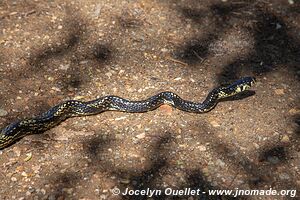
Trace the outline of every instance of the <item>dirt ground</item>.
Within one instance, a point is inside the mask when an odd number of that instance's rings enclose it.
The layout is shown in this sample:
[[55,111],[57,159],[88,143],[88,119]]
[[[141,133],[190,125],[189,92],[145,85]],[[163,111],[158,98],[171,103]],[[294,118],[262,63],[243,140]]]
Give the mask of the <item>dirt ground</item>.
[[[143,99],[165,90],[172,91],[186,99],[201,102],[212,88],[225,84],[244,76],[255,76],[258,81],[252,91],[231,100],[219,103],[214,110],[205,114],[191,114],[164,106],[154,111],[138,114],[107,112],[94,116],[68,119],[56,127],[41,134],[27,136],[11,146],[0,151],[0,199],[60,199],[85,199],[232,199],[232,196],[209,196],[206,192],[198,196],[155,196],[151,198],[144,196],[114,196],[111,189],[118,188],[123,191],[127,188],[138,190],[144,189],[191,188],[207,191],[211,189],[253,189],[298,190],[298,199],[300,190],[300,94],[300,4],[295,0],[261,0],[257,1],[227,0],[143,0],[139,1],[121,0],[33,0],[1,0],[0,5],[0,118],[1,128],[15,120],[31,117],[45,111],[59,102],[70,99],[90,100],[105,95],[116,95],[135,100]],[[240,196],[235,199],[288,199],[292,196]]]

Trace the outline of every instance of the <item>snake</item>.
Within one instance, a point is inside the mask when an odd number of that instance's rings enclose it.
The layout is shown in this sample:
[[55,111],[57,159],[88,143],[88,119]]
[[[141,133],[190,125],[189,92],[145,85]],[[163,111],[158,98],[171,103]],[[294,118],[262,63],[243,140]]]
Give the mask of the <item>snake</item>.
[[180,110],[193,113],[205,113],[213,109],[219,101],[225,98],[233,96],[249,89],[256,81],[254,77],[244,77],[227,86],[213,88],[201,104],[183,99],[174,92],[167,91],[161,92],[144,100],[137,101],[133,101],[117,96],[105,96],[91,101],[67,100],[52,107],[47,111],[35,117],[16,121],[8,125],[1,130],[0,137],[0,149],[6,148],[25,136],[31,134],[43,132],[56,126],[63,121],[69,118],[74,117],[93,115],[108,111],[119,111],[131,113],[139,113],[151,111],[165,104],[169,105]]

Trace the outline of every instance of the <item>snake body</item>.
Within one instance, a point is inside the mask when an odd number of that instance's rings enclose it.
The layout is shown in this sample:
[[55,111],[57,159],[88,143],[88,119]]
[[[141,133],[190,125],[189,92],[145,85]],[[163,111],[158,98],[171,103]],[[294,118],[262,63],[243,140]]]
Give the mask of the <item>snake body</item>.
[[164,104],[170,105],[176,108],[187,112],[198,113],[204,113],[209,111],[214,108],[218,101],[224,98],[229,97],[249,89],[255,82],[255,78],[251,77],[245,77],[238,80],[226,87],[220,87],[213,89],[202,103],[197,103],[189,101],[183,99],[173,92],[162,92],[151,97],[145,100],[137,101],[132,101],[116,96],[107,96],[86,102],[75,100],[71,100],[63,102],[51,108],[47,111],[36,117],[15,122],[10,124],[1,130],[0,137],[0,150],[8,146],[9,146],[17,140],[27,135],[45,131],[57,125],[68,118],[72,117],[92,115],[98,114],[105,111],[120,111],[132,113],[139,113],[153,110]]

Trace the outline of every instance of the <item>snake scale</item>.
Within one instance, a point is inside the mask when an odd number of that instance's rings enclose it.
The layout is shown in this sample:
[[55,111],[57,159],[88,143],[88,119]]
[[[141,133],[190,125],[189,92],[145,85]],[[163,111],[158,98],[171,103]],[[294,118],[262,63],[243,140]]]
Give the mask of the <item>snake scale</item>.
[[173,92],[162,92],[151,97],[145,100],[137,101],[132,101],[116,96],[107,96],[86,102],[75,100],[71,100],[63,102],[49,109],[49,110],[34,118],[26,119],[11,123],[1,130],[0,137],[0,149],[6,148],[12,144],[17,140],[27,135],[45,131],[57,125],[61,122],[71,117],[93,115],[106,111],[120,111],[132,113],[139,113],[153,110],[164,104],[170,105],[176,108],[187,112],[198,113],[204,113],[209,111],[215,107],[219,100],[232,96],[249,89],[255,82],[255,77],[244,77],[225,87],[218,87],[212,90],[209,93],[206,98],[202,103],[197,103],[189,101],[183,99]]

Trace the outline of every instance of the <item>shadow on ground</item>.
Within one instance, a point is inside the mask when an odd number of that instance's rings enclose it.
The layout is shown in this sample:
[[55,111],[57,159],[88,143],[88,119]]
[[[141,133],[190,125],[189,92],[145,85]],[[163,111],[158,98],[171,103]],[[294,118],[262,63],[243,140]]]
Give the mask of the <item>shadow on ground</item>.
[[[196,24],[200,22],[202,17],[210,16],[212,23],[208,33],[203,36],[186,41],[186,44],[178,48],[176,56],[193,66],[198,63],[199,65],[209,55],[209,45],[215,41],[223,35],[226,29],[236,26],[241,26],[253,35],[254,39],[254,50],[246,58],[238,59],[222,68],[217,78],[218,84],[222,85],[233,81],[246,74],[253,74],[259,77],[278,68],[278,66],[286,68],[295,72],[299,71],[299,65],[300,59],[298,55],[300,54],[299,46],[300,42],[288,34],[287,26],[280,16],[275,15],[258,3],[234,1],[211,5],[209,10],[199,10],[191,8],[181,7],[176,8],[182,15],[188,19],[192,19]],[[244,23],[248,21],[252,24]]]

